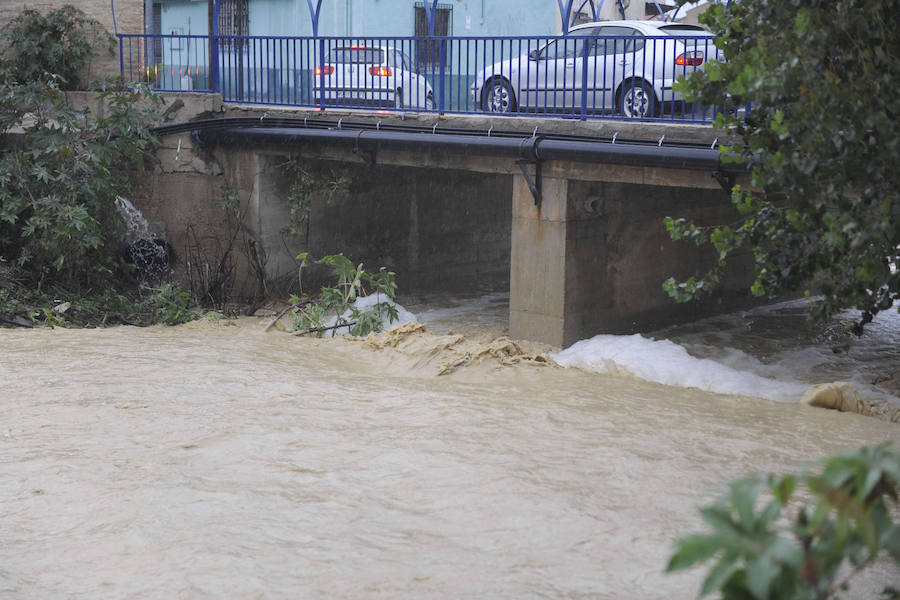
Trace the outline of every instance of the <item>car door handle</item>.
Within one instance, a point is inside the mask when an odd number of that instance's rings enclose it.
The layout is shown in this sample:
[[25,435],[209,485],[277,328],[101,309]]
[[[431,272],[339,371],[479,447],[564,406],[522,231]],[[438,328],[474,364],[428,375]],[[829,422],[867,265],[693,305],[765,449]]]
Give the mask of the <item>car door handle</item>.
[[569,69],[574,69],[575,67],[575,63],[573,62],[568,62],[567,60],[566,64],[566,68]]

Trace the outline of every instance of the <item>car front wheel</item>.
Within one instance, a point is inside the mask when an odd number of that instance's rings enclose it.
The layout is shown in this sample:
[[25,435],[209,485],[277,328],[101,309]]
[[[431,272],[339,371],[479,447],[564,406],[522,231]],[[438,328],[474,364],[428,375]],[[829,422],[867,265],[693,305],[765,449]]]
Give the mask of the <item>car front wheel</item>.
[[499,77],[495,77],[486,84],[483,94],[482,103],[482,109],[487,112],[507,113],[516,111],[516,100],[515,95],[507,80]]
[[626,117],[631,118],[642,118],[655,116],[656,112],[657,99],[651,85],[645,81],[639,80],[633,80],[625,83],[620,90],[618,95],[619,112]]

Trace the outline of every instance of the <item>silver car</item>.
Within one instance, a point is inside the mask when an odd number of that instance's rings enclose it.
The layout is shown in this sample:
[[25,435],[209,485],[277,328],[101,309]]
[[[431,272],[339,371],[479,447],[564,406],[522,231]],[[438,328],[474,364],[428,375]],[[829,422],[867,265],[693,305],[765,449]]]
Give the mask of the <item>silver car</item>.
[[330,48],[324,62],[314,69],[312,84],[317,104],[323,105],[407,108],[426,110],[434,110],[434,93],[429,83],[417,73],[410,57],[399,49],[389,46],[369,46],[354,45]]
[[525,54],[497,62],[479,72],[471,89],[473,101],[486,112],[556,112],[605,114],[614,113],[629,117],[653,117],[688,108],[672,86],[678,78],[694,70],[703,69],[709,60],[718,60],[720,56],[712,34],[698,26],[652,21],[625,20],[588,23],[572,28],[568,34],[551,40]]

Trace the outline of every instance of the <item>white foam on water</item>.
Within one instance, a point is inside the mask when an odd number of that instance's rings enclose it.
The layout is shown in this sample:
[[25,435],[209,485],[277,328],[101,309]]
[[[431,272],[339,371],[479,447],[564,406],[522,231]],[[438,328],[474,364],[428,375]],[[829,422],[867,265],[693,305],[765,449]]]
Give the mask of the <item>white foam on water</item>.
[[601,335],[580,342],[552,356],[559,364],[601,373],[622,373],[661,384],[784,401],[796,401],[812,384],[846,380],[856,387],[864,399],[885,399],[900,406],[900,399],[873,383],[900,373],[900,316],[896,307],[878,314],[858,338],[850,332],[850,326],[860,315],[855,311],[846,311],[828,324],[815,324],[806,319],[806,300],[779,303],[746,311],[712,317],[686,325],[672,327],[648,336],[635,335],[629,336]]
[[560,352],[550,355],[559,365],[605,374],[625,374],[661,384],[689,388],[694,388],[717,393],[753,396],[780,401],[792,401],[798,399],[809,385],[790,378],[778,379],[761,376],[742,368],[746,363],[759,362],[739,350],[730,349],[726,354],[726,359],[731,365],[707,358],[699,358],[691,355],[684,347],[669,340],[653,340],[636,333],[635,335],[600,335],[579,342]]

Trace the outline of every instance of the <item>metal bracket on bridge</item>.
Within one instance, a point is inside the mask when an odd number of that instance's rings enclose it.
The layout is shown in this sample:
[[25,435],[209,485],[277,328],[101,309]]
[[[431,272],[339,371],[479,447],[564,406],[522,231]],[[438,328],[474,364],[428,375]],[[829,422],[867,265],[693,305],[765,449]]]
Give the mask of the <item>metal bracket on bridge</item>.
[[364,131],[360,130],[356,137],[356,142],[352,152],[361,157],[367,167],[371,168],[376,165],[376,150],[367,151],[359,147],[359,140]]
[[[530,160],[522,159],[516,161],[529,188],[533,196],[535,205],[540,209],[542,202],[542,196],[541,192],[542,184],[541,162],[537,160]],[[533,180],[530,176],[526,167],[528,164],[533,164],[535,168],[535,176]]]
[[712,176],[726,192],[731,193],[735,183],[735,175],[732,173],[725,173],[721,171],[713,171]]

